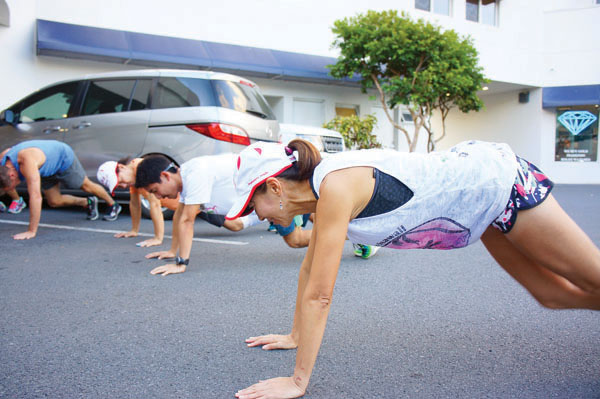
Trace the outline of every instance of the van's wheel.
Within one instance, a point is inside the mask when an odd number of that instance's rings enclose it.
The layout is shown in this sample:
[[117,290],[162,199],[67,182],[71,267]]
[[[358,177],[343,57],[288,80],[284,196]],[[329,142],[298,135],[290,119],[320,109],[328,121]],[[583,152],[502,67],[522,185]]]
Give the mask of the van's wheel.
[[[149,219],[151,218],[150,213],[150,208],[148,200],[142,196],[141,199],[141,206],[142,216],[145,218]],[[174,212],[173,210],[169,209],[166,207],[162,207],[161,209],[165,220],[170,220],[173,218]]]

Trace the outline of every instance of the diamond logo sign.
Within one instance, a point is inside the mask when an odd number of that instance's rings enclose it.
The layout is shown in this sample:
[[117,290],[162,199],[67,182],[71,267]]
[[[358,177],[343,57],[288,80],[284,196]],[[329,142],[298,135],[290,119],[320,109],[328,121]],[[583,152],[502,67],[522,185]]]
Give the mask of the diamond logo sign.
[[559,122],[570,132],[574,135],[578,135],[580,133],[597,120],[597,117],[589,111],[568,111],[561,114],[558,118]]

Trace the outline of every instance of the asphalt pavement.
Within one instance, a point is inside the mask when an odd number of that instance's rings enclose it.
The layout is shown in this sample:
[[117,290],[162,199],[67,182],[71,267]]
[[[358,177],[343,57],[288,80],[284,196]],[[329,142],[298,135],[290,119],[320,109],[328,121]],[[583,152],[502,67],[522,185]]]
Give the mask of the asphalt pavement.
[[[150,250],[134,246],[145,237],[116,239],[111,231],[129,230],[130,218],[125,212],[116,222],[87,221],[82,209],[43,209],[38,237],[29,241],[13,241],[11,235],[25,230],[29,212],[18,215],[0,214],[0,398],[232,398],[235,392],[265,378],[292,374],[296,351],[268,351],[246,347],[244,339],[253,335],[289,332],[292,323],[298,271],[305,250],[288,248],[277,234],[267,232],[265,223],[237,234],[197,221],[190,265],[185,274],[163,277],[149,275],[149,271],[163,261],[143,259]],[[600,398],[600,313],[583,310],[555,311],[543,308],[493,261],[481,243],[453,251],[383,249],[368,261],[354,257],[347,242],[336,286],[328,325],[306,398]],[[600,245],[600,186],[563,185],[555,188],[555,197],[596,243]],[[142,220],[142,232],[152,233],[151,221]],[[166,222],[166,234],[171,234],[171,222]],[[165,240],[162,249],[169,249],[170,240]]]

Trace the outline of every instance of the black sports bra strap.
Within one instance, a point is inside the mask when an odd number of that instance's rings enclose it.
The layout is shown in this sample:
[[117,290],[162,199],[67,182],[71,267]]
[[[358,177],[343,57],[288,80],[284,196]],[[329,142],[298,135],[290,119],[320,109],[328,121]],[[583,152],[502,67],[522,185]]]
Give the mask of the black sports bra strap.
[[368,204],[356,218],[358,219],[383,214],[389,212],[402,206],[410,200],[414,194],[406,185],[394,177],[374,168],[375,185],[372,196]]

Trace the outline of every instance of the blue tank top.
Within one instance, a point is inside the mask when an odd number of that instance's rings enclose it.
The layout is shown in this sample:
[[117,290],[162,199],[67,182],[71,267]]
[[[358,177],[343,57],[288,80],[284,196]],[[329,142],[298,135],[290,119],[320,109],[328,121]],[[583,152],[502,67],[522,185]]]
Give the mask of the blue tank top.
[[65,171],[72,165],[75,155],[72,149],[65,143],[53,140],[33,140],[22,142],[12,147],[2,159],[1,164],[5,165],[7,158],[11,161],[18,173],[21,180],[24,180],[24,176],[21,174],[17,160],[19,151],[28,148],[34,147],[39,149],[46,155],[46,160],[39,170],[41,177],[49,177]]

